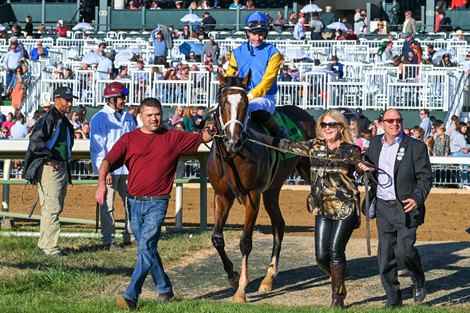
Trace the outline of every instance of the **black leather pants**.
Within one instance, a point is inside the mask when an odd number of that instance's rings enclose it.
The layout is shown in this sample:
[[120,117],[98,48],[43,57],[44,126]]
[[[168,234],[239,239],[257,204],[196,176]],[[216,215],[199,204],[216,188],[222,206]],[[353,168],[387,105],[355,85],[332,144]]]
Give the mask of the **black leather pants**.
[[318,214],[315,219],[315,247],[316,261],[320,268],[330,275],[330,264],[335,265],[340,265],[346,263],[345,252],[346,245],[350,238],[353,231],[357,224],[358,220],[357,214],[354,212],[351,216],[344,220],[332,220]]

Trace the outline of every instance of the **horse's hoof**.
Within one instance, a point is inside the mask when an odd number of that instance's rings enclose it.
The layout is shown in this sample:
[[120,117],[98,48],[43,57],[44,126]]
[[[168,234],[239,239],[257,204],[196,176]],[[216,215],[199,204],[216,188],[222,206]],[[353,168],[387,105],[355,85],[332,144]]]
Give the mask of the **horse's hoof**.
[[240,274],[238,272],[234,272],[233,276],[228,278],[229,285],[233,288],[238,289],[239,282],[240,278]]
[[268,278],[264,278],[258,290],[258,291],[263,292],[268,292],[272,291],[273,287],[272,286],[272,279]]
[[233,301],[236,303],[246,303],[246,296],[243,294],[235,294],[233,298]]

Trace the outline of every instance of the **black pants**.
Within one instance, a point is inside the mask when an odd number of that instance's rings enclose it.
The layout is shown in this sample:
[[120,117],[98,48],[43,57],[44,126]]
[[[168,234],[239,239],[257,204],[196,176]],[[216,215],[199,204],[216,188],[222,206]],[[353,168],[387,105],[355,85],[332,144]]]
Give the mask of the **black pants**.
[[381,281],[387,296],[387,302],[390,304],[396,304],[401,301],[401,293],[398,278],[397,260],[404,265],[409,272],[413,283],[417,287],[422,287],[424,283],[425,278],[419,254],[414,245],[416,241],[416,233],[417,227],[409,228],[405,226],[406,215],[400,202],[390,203],[378,198],[377,205],[377,216],[378,242],[378,262]]
[[338,265],[346,263],[345,250],[347,244],[355,227],[356,227],[358,220],[356,212],[354,212],[351,216],[343,220],[332,220],[318,214],[315,219],[315,250],[317,265],[329,274],[330,264]]

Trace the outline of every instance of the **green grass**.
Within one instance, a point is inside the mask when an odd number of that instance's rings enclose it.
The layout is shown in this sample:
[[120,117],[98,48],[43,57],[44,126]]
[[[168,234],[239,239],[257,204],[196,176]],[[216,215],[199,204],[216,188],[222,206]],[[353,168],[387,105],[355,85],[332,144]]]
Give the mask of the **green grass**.
[[[87,238],[60,238],[60,246],[70,254],[63,260],[57,260],[41,255],[36,245],[38,238],[8,237],[0,237],[0,313],[19,312],[122,312],[114,304],[116,295],[125,289],[134,266],[137,248],[126,248],[123,252],[105,251],[99,250],[100,240]],[[162,312],[221,313],[246,312],[263,313],[280,312],[292,313],[315,312],[334,312],[325,306],[310,307],[300,306],[293,307],[258,304],[249,304],[241,305],[223,301],[191,300],[182,300],[159,304],[147,298],[142,298],[138,305],[139,312]],[[159,244],[159,250],[165,265],[177,264],[179,260],[201,249],[212,249],[209,232],[191,233],[165,234]],[[466,312],[463,307],[441,308],[422,306],[408,306],[392,312]],[[347,312],[369,312],[386,311],[379,308],[364,305],[348,308]],[[226,237],[239,236],[239,232],[226,232]]]

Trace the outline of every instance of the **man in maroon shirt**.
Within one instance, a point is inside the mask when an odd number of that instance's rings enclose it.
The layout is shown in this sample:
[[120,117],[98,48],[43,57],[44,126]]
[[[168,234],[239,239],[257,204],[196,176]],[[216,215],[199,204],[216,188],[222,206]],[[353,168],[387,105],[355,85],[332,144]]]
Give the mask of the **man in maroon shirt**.
[[128,204],[131,228],[138,242],[138,259],[130,283],[124,294],[117,297],[116,303],[120,308],[135,309],[146,276],[150,271],[158,292],[157,301],[171,300],[174,296],[171,283],[163,268],[157,249],[161,227],[165,218],[178,160],[181,154],[196,152],[201,142],[209,142],[213,138],[205,131],[198,133],[189,133],[182,131],[164,129],[162,122],[162,107],[160,102],[153,98],[147,98],[140,104],[140,111],[143,127],[127,133],[120,138],[103,160],[99,170],[98,186],[95,197],[100,206],[104,203],[106,192],[106,183],[105,179],[107,174],[124,165],[128,168],[129,172],[127,189],[128,193]]

